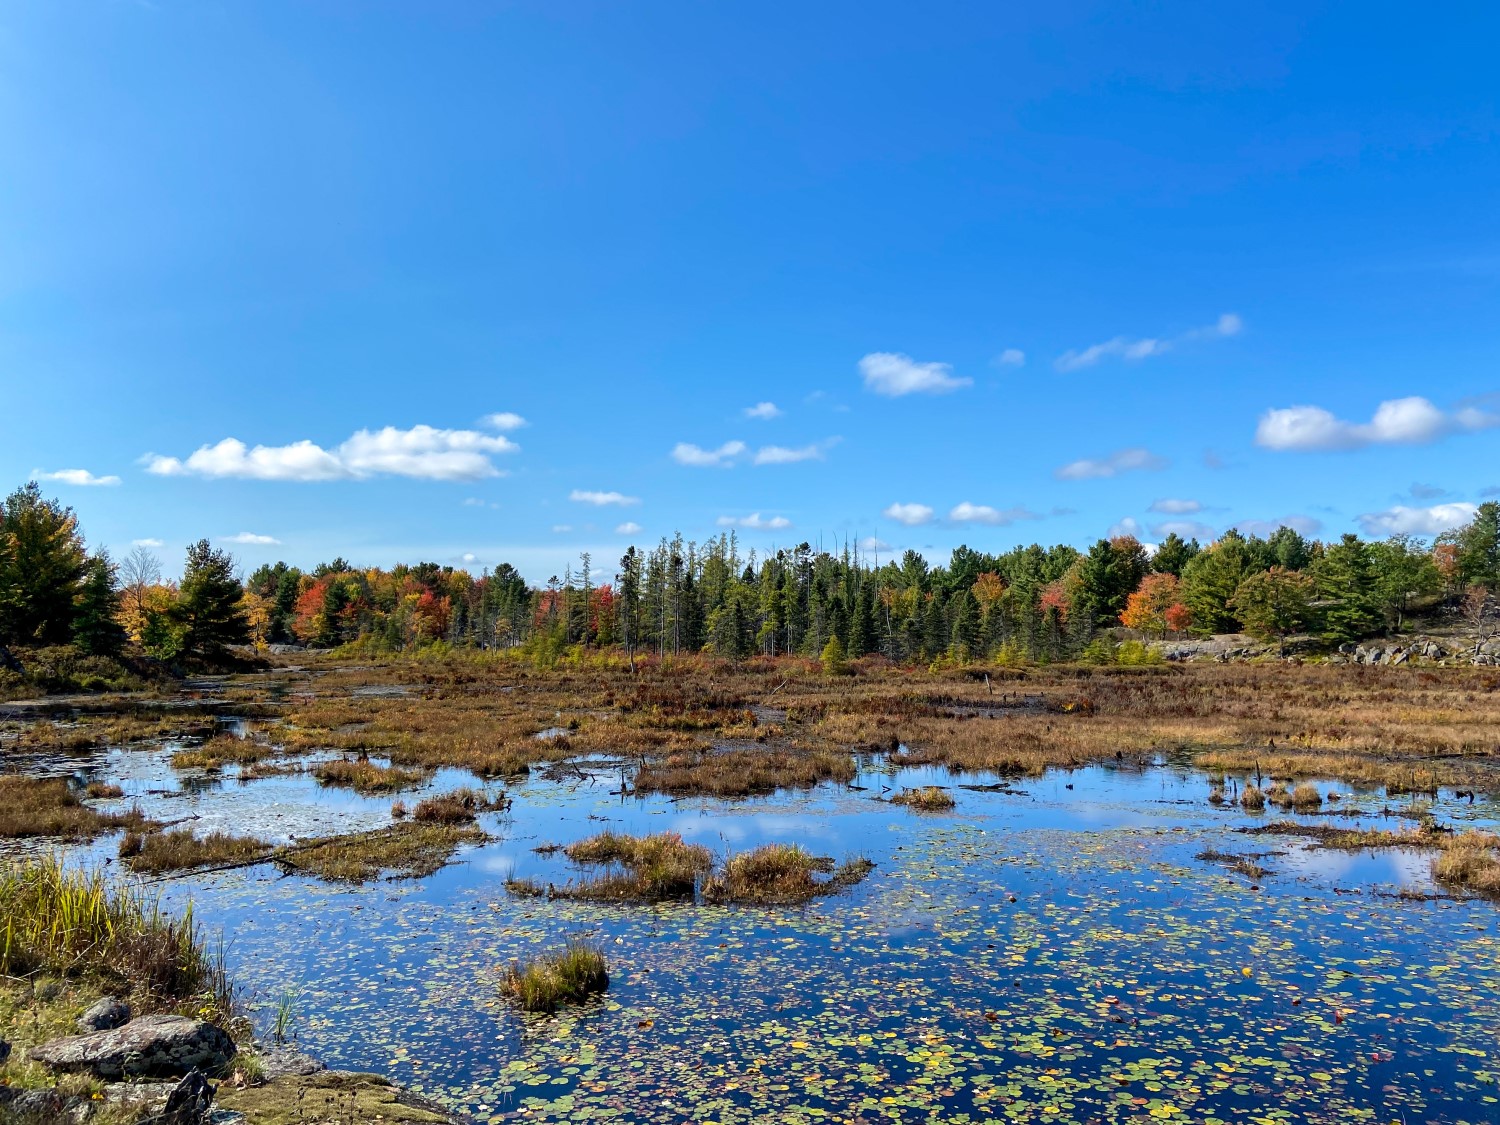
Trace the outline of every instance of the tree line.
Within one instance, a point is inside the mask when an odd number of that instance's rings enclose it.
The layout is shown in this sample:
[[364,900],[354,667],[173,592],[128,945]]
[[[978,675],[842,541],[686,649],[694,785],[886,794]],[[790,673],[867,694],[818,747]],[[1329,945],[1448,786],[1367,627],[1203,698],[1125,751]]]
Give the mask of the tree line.
[[541,659],[554,659],[573,646],[618,647],[631,654],[709,651],[728,658],[795,654],[835,660],[879,654],[897,661],[1042,661],[1076,659],[1123,627],[1154,637],[1246,632],[1269,641],[1307,633],[1330,645],[1403,629],[1413,612],[1447,604],[1482,624],[1500,582],[1500,503],[1484,503],[1469,523],[1430,542],[1402,534],[1374,542],[1349,534],[1325,543],[1284,526],[1265,538],[1230,530],[1207,545],[1170,534],[1152,551],[1128,535],[1100,539],[1087,550],[1034,544],[992,555],[963,545],[936,567],[914,550],[882,562],[847,544],[831,552],[804,543],[763,554],[743,552],[733,532],[698,543],[677,535],[645,550],[633,546],[602,575],[591,556],[537,588],[506,563],[477,575],[437,563],[358,568],[340,557],[306,572],[280,561],[239,578],[232,557],[203,539],[188,549],[181,581],[163,582],[160,561],[140,547],[118,565],[103,551],[88,551],[73,511],[43,496],[34,481],[11,494],[0,511],[0,645],[72,644],[89,653],[112,655],[132,644],[155,658],[211,657],[236,644],[294,644],[398,651],[431,644],[522,649]]

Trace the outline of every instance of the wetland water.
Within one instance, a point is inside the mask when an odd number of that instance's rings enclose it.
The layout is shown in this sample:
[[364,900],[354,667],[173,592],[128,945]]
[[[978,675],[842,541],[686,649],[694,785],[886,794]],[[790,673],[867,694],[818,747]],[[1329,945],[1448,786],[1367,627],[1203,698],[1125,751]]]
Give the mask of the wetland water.
[[[1209,805],[1207,778],[1190,770],[1086,768],[983,790],[999,778],[890,768],[867,758],[856,783],[744,801],[621,797],[619,767],[601,762],[512,786],[513,808],[480,819],[493,838],[429,878],[345,887],[262,867],[161,881],[169,907],[192,900],[199,918],[227,933],[230,973],[245,986],[263,1029],[283,995],[293,995],[298,1043],[334,1067],[378,1071],[483,1120],[772,1121],[1497,1121],[1494,1053],[1500,1046],[1500,956],[1494,903],[1417,897],[1433,890],[1425,854],[1314,852],[1289,836],[1246,835],[1238,829],[1288,816]],[[723,855],[775,839],[837,858],[865,854],[878,865],[862,885],[800,908],[615,906],[508,896],[503,883],[511,874],[562,884],[577,872],[563,857],[533,851],[603,831],[676,832]],[[32,768],[116,782],[153,817],[277,840],[388,824],[392,798],[364,798],[295,773],[253,780],[173,774],[166,747],[34,760]],[[580,933],[602,943],[612,977],[604,1000],[551,1016],[521,1016],[496,993],[504,967]],[[1326,784],[1344,796],[1318,823],[1400,827],[1383,796]],[[952,787],[954,812],[922,815],[876,798],[929,782]],[[1270,873],[1253,879],[1195,857],[1206,849],[1259,857]],[[1495,808],[1440,799],[1442,820],[1493,824]],[[107,862],[117,843],[112,836],[72,853],[79,862]],[[475,783],[466,772],[445,770],[421,794]]]

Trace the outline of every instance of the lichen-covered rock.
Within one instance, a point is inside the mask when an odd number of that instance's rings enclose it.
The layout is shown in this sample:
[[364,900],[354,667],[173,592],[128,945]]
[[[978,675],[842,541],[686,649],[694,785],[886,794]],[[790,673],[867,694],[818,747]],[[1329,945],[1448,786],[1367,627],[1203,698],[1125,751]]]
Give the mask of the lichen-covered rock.
[[53,1069],[68,1072],[88,1072],[106,1079],[184,1075],[195,1068],[211,1074],[220,1073],[235,1054],[235,1047],[227,1032],[213,1025],[176,1015],[149,1015],[134,1020],[118,1028],[50,1041],[28,1050],[28,1058]]
[[129,1022],[132,1014],[129,1005],[114,998],[106,996],[99,1000],[83,1013],[76,1023],[82,1032],[87,1033],[115,1029]]

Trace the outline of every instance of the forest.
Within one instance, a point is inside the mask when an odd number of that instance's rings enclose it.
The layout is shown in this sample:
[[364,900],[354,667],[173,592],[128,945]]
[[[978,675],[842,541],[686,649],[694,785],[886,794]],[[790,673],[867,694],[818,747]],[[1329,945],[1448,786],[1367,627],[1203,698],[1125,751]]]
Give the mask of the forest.
[[583,554],[576,565],[538,588],[507,563],[477,574],[432,562],[363,568],[338,557],[306,571],[279,561],[243,575],[230,555],[203,539],[188,548],[180,577],[171,580],[152,551],[138,547],[118,563],[102,550],[90,550],[74,512],[29,483],[9,494],[0,513],[0,645],[20,648],[69,645],[90,656],[112,656],[130,648],[158,661],[215,660],[236,646],[296,645],[398,652],[432,645],[516,649],[540,661],[554,661],[575,646],[619,649],[629,655],[707,652],[723,657],[799,655],[834,663],[878,655],[897,662],[1039,662],[1128,659],[1143,648],[1118,645],[1120,638],[1157,639],[1245,632],[1265,642],[1299,637],[1329,647],[1407,628],[1413,615],[1445,611],[1482,630],[1500,582],[1500,503],[1484,503],[1470,522],[1429,542],[1406,535],[1371,542],[1350,533],[1325,543],[1284,526],[1265,538],[1229,530],[1207,545],[1170,535],[1152,549],[1126,535],[1099,539],[1084,552],[1068,545],[1016,547],[996,554],[962,545],[936,567],[913,549],[881,564],[848,545],[831,552],[804,543],[763,554],[743,550],[732,532],[697,543],[679,535],[648,549],[630,547],[612,567]]

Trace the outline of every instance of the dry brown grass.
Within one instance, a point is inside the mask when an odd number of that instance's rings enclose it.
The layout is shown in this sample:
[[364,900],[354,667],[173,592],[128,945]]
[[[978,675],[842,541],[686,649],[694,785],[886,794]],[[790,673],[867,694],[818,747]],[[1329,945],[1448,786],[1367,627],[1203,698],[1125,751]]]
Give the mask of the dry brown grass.
[[312,768],[311,772],[322,784],[350,788],[359,793],[369,795],[398,792],[419,784],[423,778],[423,773],[392,767],[383,767],[366,760],[340,760],[322,763]]
[[418,803],[412,813],[413,820],[420,824],[458,825],[472,823],[480,813],[493,811],[507,807],[510,800],[502,793],[494,797],[473,789],[462,789],[426,799]]
[[836,867],[832,858],[813,855],[798,845],[773,843],[730,857],[720,873],[706,882],[703,889],[704,900],[712,902],[763,905],[788,905],[804,903],[816,897],[858,883],[873,869],[873,863],[859,857]]
[[171,764],[174,769],[187,769],[198,768],[210,770],[219,769],[227,764],[252,765],[277,755],[280,751],[274,746],[247,738],[240,738],[229,735],[216,735],[197,747],[186,748],[172,753]]
[[[677,833],[663,833],[640,837],[608,832],[576,842],[562,850],[576,864],[601,869],[574,883],[546,889],[555,896],[594,901],[657,902],[692,898],[701,879],[711,870],[714,860],[708,848],[687,843]],[[539,887],[518,882],[510,888],[517,893],[539,893]]]
[[144,829],[151,823],[137,807],[122,813],[103,813],[84,804],[79,793],[63,778],[30,778],[13,775],[0,776],[0,838],[57,837],[73,840],[87,840],[118,828]]
[[405,822],[369,832],[340,836],[281,850],[272,858],[284,867],[331,881],[361,883],[385,876],[393,878],[420,878],[432,874],[447,864],[459,846],[483,842],[488,836],[472,824],[428,824]]
[[1456,835],[1450,840],[1444,853],[1434,860],[1432,870],[1434,878],[1440,883],[1470,891],[1487,897],[1500,898],[1500,837],[1488,832],[1468,831]]
[[901,791],[890,798],[891,803],[905,806],[918,811],[929,812],[939,812],[953,809],[956,803],[953,797],[944,789],[934,786],[927,786]]
[[635,786],[639,792],[659,792],[674,795],[709,795],[721,797],[737,797],[769,793],[786,788],[809,788],[825,781],[850,782],[857,772],[848,752],[755,747],[717,750],[706,748],[693,752],[672,754],[659,762],[648,762],[637,771]]
[[147,833],[127,832],[120,842],[119,854],[125,865],[133,871],[145,873],[157,873],[245,862],[258,858],[270,858],[274,847],[263,840],[220,832],[214,832],[200,837],[187,830]]

